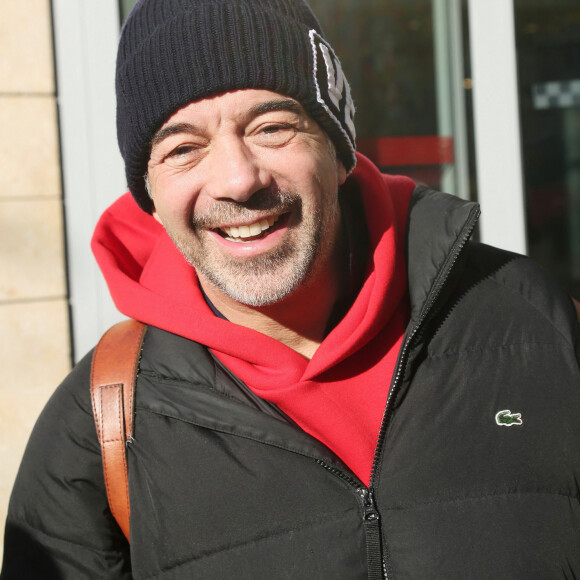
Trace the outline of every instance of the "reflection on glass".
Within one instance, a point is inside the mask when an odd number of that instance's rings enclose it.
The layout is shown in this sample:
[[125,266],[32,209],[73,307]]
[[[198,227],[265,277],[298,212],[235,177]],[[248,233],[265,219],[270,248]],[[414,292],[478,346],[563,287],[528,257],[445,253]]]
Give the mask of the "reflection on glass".
[[465,81],[463,52],[465,44],[464,2],[459,0],[322,0],[309,1],[331,43],[340,57],[351,88],[357,109],[356,120],[359,150],[369,156],[385,171],[409,174],[417,181],[467,197],[473,197],[470,188],[468,150],[469,137],[465,93],[471,87]]
[[530,255],[550,269],[569,290],[579,297],[580,289],[580,3],[576,0],[515,0],[516,31],[522,132],[522,143],[527,209],[527,223]]

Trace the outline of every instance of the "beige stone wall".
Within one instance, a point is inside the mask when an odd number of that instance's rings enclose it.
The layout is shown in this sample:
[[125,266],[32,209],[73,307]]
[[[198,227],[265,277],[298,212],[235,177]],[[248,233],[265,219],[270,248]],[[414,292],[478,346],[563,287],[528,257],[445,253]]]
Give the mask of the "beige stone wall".
[[10,492],[27,439],[37,417],[49,396],[70,368],[70,343],[66,288],[63,217],[51,27],[50,0],[0,0],[0,322],[0,519],[4,522]]

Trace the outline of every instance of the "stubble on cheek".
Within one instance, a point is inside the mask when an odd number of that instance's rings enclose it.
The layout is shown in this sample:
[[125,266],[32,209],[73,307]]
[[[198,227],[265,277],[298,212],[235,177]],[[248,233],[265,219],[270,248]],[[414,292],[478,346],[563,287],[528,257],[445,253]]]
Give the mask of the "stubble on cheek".
[[[173,241],[189,263],[210,283],[236,301],[255,307],[264,306],[278,302],[287,296],[299,286],[306,283],[312,272],[321,244],[323,221],[320,211],[316,210],[306,217],[302,215],[301,199],[297,196],[298,225],[290,226],[286,237],[278,247],[261,255],[247,258],[234,258],[220,249],[204,229],[198,227],[201,222],[198,218],[191,227],[189,235],[172,235]],[[204,223],[215,223],[212,217]]]

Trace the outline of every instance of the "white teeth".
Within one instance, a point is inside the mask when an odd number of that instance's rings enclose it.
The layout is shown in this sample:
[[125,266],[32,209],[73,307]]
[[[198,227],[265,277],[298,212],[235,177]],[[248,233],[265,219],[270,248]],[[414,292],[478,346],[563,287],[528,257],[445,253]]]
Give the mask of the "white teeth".
[[280,216],[275,217],[269,217],[249,225],[234,227],[228,227],[222,229],[230,239],[253,237],[257,235],[273,226]]

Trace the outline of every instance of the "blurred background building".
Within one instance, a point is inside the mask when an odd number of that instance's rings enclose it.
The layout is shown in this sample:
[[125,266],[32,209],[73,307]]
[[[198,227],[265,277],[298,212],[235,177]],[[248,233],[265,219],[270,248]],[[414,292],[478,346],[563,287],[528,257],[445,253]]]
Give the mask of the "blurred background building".
[[[355,100],[359,148],[387,172],[408,174],[418,181],[482,203],[483,215],[477,235],[481,241],[528,254],[550,269],[570,293],[580,298],[580,3],[576,0],[310,0],[342,63]],[[101,211],[125,190],[125,180],[115,135],[114,65],[119,29],[134,0],[0,0],[0,378],[0,516],[3,522],[9,493],[26,440],[44,403],[75,361],[84,355],[108,326],[119,319],[90,253],[90,235]]]

